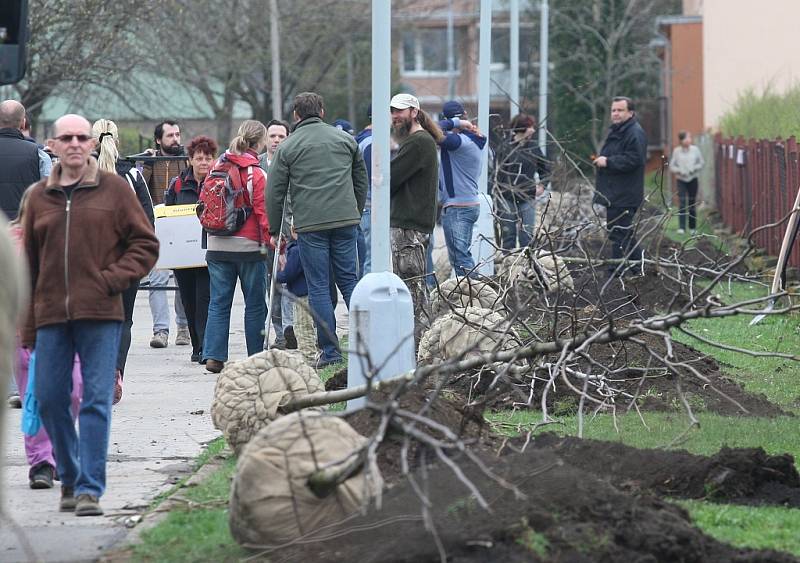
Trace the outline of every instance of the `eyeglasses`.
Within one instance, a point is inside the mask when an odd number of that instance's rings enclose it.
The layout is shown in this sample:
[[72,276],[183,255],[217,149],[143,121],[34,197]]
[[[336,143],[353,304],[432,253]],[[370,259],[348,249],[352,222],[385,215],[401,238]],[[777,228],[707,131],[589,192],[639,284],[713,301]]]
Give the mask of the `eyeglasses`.
[[84,143],[90,140],[92,137],[88,135],[82,134],[66,134],[68,135],[63,135],[55,137],[55,139],[64,143],[70,143],[73,139],[77,139],[80,143]]

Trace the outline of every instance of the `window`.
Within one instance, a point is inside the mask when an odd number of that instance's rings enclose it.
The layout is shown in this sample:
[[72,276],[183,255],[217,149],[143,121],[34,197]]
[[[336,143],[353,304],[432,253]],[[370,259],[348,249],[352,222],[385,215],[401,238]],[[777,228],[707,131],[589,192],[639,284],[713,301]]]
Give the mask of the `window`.
[[[406,31],[402,33],[403,58],[403,70],[404,74],[415,73],[447,73],[447,28],[422,28],[416,30]],[[457,28],[454,31],[454,70],[458,73],[459,63],[458,54],[464,30]]]
[[[492,29],[491,56],[491,61],[493,65],[502,65],[506,67],[510,65],[510,31],[508,27],[495,27]],[[519,35],[519,56],[520,66],[530,62],[539,62],[537,61],[531,61],[531,57],[536,56],[538,52],[538,43],[534,49],[534,41],[538,41],[538,36],[534,36],[534,28],[520,26]]]

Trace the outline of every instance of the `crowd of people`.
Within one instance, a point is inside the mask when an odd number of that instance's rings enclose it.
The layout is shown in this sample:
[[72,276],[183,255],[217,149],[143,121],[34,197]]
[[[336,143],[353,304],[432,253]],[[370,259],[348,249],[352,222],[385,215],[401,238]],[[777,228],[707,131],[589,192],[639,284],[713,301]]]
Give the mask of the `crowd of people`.
[[[245,340],[249,356],[270,347],[296,349],[317,369],[342,361],[334,311],[340,294],[348,308],[355,284],[371,269],[370,244],[372,125],[356,133],[344,119],[327,125],[323,97],[308,91],[294,97],[292,122],[245,120],[222,155],[215,140],[202,134],[182,146],[180,124],[167,119],[154,127],[155,148],[136,158],[121,157],[119,131],[114,121],[99,119],[94,124],[72,113],[57,120],[46,148],[30,138],[24,107],[11,99],[0,104],[0,207],[12,222],[10,228],[31,269],[31,308],[20,328],[16,380],[21,398],[32,389],[40,406],[42,430],[25,438],[31,488],[51,488],[57,475],[61,482],[61,509],[81,516],[102,514],[99,500],[105,489],[105,465],[112,406],[121,400],[137,292],[147,288],[153,324],[152,348],[168,347],[171,321],[168,294],[171,274],[175,280],[176,345],[191,346],[190,359],[216,374],[228,361],[231,310],[237,283],[243,293]],[[389,102],[394,143],[390,171],[390,240],[393,271],[408,285],[414,308],[416,343],[431,323],[427,283],[434,227],[440,221],[454,276],[478,276],[470,248],[481,205],[479,180],[487,138],[469,118],[461,102],[445,102],[438,122],[422,109],[416,96],[401,92]],[[495,167],[493,196],[498,230],[498,247],[506,251],[530,245],[535,231],[537,203],[546,198],[552,167],[533,139],[537,121],[521,113],[512,120],[504,138],[490,146]],[[636,258],[639,252],[632,219],[641,202],[647,142],[628,98],[614,98],[607,142],[594,162],[598,172],[597,198],[608,209],[608,228],[614,257]],[[172,270],[155,267],[159,254],[155,214],[158,205],[196,205],[205,263]],[[675,165],[681,182],[681,207],[693,229],[697,171],[702,164],[689,139]],[[34,384],[28,389],[29,369],[35,371]]]

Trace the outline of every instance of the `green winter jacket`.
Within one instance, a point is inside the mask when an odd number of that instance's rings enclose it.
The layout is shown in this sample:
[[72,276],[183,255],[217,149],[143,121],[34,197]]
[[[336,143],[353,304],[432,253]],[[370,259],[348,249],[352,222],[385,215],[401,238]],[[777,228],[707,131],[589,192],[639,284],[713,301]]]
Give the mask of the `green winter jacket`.
[[295,229],[299,232],[311,232],[358,224],[364,207],[368,186],[367,173],[363,158],[354,137],[325,123],[319,117],[310,117],[298,123],[293,132],[278,148],[269,167],[266,204],[271,234],[275,234],[281,222],[284,201],[288,192],[291,198]]

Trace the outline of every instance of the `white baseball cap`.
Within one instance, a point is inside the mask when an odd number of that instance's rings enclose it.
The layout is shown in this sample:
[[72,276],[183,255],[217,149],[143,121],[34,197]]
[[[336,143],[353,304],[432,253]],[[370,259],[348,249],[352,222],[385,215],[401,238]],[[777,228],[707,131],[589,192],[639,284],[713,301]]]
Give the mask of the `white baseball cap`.
[[410,94],[404,93],[395,95],[390,102],[390,107],[393,108],[403,110],[401,109],[413,108],[420,109],[419,100],[414,96]]

